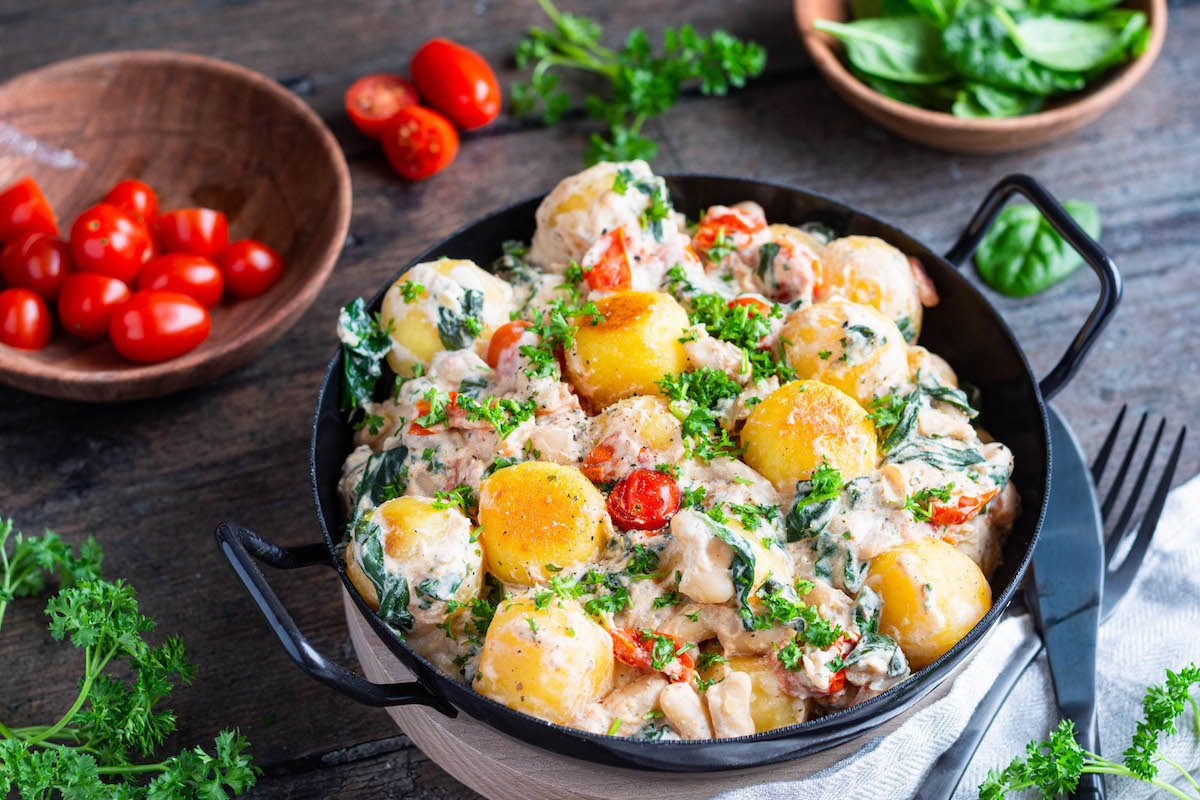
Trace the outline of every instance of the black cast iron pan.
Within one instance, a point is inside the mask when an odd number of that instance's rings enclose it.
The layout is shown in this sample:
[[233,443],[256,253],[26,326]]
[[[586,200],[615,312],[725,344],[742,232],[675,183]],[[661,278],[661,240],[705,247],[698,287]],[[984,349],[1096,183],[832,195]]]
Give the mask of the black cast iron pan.
[[[341,393],[341,351],[334,353],[318,394],[311,444],[311,479],[323,542],[284,549],[237,525],[223,524],[216,531],[217,542],[292,658],[311,676],[368,705],[425,704],[451,716],[461,711],[512,736],[550,750],[604,764],[674,771],[702,771],[751,767],[806,755],[853,739],[909,708],[956,669],[1005,611],[1024,574],[1037,539],[1048,491],[1050,459],[1045,401],[1067,383],[1115,310],[1121,291],[1121,277],[1114,263],[1037,182],[1022,174],[1004,178],[991,190],[952,249],[943,257],[888,223],[818,194],[768,182],[709,175],[682,175],[666,178],[677,208],[696,219],[707,206],[752,199],[762,205],[771,222],[823,222],[839,234],[877,235],[920,260],[937,287],[941,302],[926,312],[920,343],[948,360],[962,380],[981,388],[981,424],[1013,451],[1016,466],[1013,477],[1024,507],[1004,547],[1004,561],[992,579],[994,607],[961,641],[936,662],[898,686],[857,706],[797,725],[742,738],[698,741],[650,741],[591,734],[554,724],[508,709],[441,674],[379,620],[350,583],[336,551],[345,524],[337,491],[342,463],[352,448],[352,431],[337,406]],[[1005,201],[1017,192],[1029,198],[1092,268],[1100,278],[1100,299],[1050,374],[1037,382],[1011,331],[983,296],[955,269],[968,258]],[[395,655],[417,675],[416,682],[375,685],[327,660],[307,642],[254,561],[285,569],[319,565],[334,568],[362,614]],[[514,204],[465,227],[418,256],[407,266],[446,256],[490,264],[508,239],[529,240],[533,234],[538,197]],[[393,278],[375,295],[371,306],[375,311]]]

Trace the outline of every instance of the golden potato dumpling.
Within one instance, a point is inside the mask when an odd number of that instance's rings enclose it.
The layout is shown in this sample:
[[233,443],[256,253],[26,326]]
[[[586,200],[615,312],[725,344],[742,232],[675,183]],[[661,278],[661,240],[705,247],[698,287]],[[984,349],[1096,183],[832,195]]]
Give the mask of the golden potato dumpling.
[[906,316],[910,320],[914,334],[920,331],[923,310],[918,287],[909,260],[901,251],[879,238],[867,236],[847,236],[830,242],[822,252],[822,285],[818,300],[834,295],[840,295],[852,301],[872,306],[898,325]]
[[593,325],[591,316],[578,317],[574,323],[579,327],[573,343],[566,353],[567,376],[577,389],[597,411],[620,399],[636,395],[661,394],[655,382],[666,375],[686,371],[689,362],[679,339],[689,322],[687,314],[674,298],[665,293],[628,291],[608,296],[595,303],[604,320]]
[[845,482],[866,474],[874,468],[877,458],[875,430],[870,418],[858,403],[835,387],[814,380],[801,380],[787,383],[772,393],[752,411],[741,432],[741,440],[745,448],[744,461],[782,491],[807,478],[825,462],[838,469]]
[[[783,691],[776,676],[773,656],[729,656],[724,665],[730,672],[745,672],[751,680],[750,714],[755,726],[755,732],[759,733],[793,724],[803,720],[805,716],[804,700],[793,698]],[[701,678],[710,679],[723,669],[720,665],[715,665],[702,673]]]
[[780,335],[785,344],[785,358],[799,377],[815,379],[836,387],[868,408],[875,396],[885,394],[906,381],[909,372],[905,340],[894,323],[871,307],[835,297],[827,301],[801,307],[788,316]]
[[548,564],[563,568],[594,559],[606,545],[611,528],[603,496],[578,468],[547,462],[523,462],[498,470],[481,482],[478,519],[488,570],[506,582],[529,585],[549,579]]
[[428,367],[432,356],[441,351],[469,348],[483,356],[495,329],[508,322],[513,305],[513,289],[508,283],[485,271],[469,260],[442,259],[417,265],[400,277],[383,297],[380,321],[385,328],[389,325],[393,347],[386,358],[398,375],[410,376],[416,363]]
[[577,719],[590,703],[600,699],[611,690],[613,673],[612,639],[605,629],[590,618],[575,600],[556,600],[539,610],[530,597],[519,597],[501,602],[487,632],[474,682],[476,691],[511,708],[560,724],[567,724]]
[[979,567],[966,555],[939,539],[927,538],[902,545],[878,555],[871,561],[866,584],[880,595],[883,602],[878,630],[897,641],[914,671],[929,665],[959,641],[991,608],[991,590]]
[[352,541],[347,564],[348,577],[369,605],[379,611],[381,593],[386,594],[390,584],[399,579],[405,580],[409,594],[408,610],[413,616],[417,627],[435,625],[446,619],[446,601],[466,602],[478,596],[483,578],[481,544],[471,541],[471,522],[456,508],[436,509],[428,498],[405,496],[387,501],[373,511],[362,539],[356,538]]
[[[560,272],[572,260],[579,261],[596,240],[608,232],[623,226],[635,231],[640,227],[639,216],[651,201],[645,193],[632,187],[632,183],[658,180],[643,160],[624,163],[602,162],[562,180],[539,205],[535,215],[537,224],[528,256],[532,262]],[[626,170],[633,177],[623,194],[613,189],[620,170]]]

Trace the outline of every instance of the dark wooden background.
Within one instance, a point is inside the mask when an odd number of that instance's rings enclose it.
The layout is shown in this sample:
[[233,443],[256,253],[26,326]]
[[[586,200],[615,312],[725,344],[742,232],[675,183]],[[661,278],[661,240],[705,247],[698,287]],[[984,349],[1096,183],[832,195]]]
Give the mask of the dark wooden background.
[[[175,692],[181,727],[172,745],[205,742],[225,725],[241,726],[265,772],[256,797],[462,797],[473,796],[414,748],[383,712],[356,705],[308,679],[290,662],[214,547],[211,530],[221,520],[237,520],[287,545],[318,538],[307,475],[308,427],[318,379],[335,342],[334,322],[338,306],[375,288],[415,253],[467,221],[510,201],[543,191],[581,166],[588,122],[579,119],[550,131],[505,117],[484,131],[466,136],[458,159],[446,172],[421,184],[406,184],[391,172],[375,144],[359,136],[342,113],[342,92],[353,79],[373,71],[405,71],[409,54],[430,35],[447,35],[482,50],[506,85],[516,74],[510,55],[526,26],[544,22],[534,0],[399,0],[395,2],[279,0],[122,2],[118,0],[3,0],[0,4],[0,79],[71,55],[125,48],[175,48],[233,60],[286,82],[320,113],[344,147],[354,181],[354,216],[342,260],[317,304],[278,342],[250,364],[209,385],[160,400],[112,406],[74,405],[0,388],[0,511],[30,533],[49,526],[74,541],[92,533],[105,545],[107,573],[128,578],[163,631],[182,633],[199,668],[194,683]],[[1092,454],[1122,403],[1164,414],[1174,423],[1200,423],[1200,94],[1200,1],[1173,1],[1166,46],[1159,62],[1134,93],[1096,124],[1047,147],[1002,157],[967,157],[935,152],[895,138],[845,106],[824,84],[803,54],[786,0],[623,0],[587,7],[617,37],[637,23],[652,30],[690,20],[703,32],[719,27],[762,42],[770,52],[767,75],[727,99],[690,97],[646,127],[661,144],[658,171],[712,171],[784,181],[829,194],[897,223],[937,248],[947,248],[994,180],[1017,170],[1037,177],[1062,199],[1089,199],[1101,209],[1105,229],[1102,238],[1127,277],[1124,305],[1082,371],[1057,401]],[[17,601],[0,632],[0,719],[12,726],[52,721],[71,703],[81,665],[73,648],[53,643],[44,627],[41,600]],[[1031,300],[995,300],[1041,372],[1049,368],[1094,302],[1095,279],[1082,269],[1067,282]],[[354,668],[334,575],[310,571],[270,576],[315,647]],[[1178,481],[1200,469],[1200,447],[1186,451]],[[567,10],[585,10],[584,2],[563,0]]]

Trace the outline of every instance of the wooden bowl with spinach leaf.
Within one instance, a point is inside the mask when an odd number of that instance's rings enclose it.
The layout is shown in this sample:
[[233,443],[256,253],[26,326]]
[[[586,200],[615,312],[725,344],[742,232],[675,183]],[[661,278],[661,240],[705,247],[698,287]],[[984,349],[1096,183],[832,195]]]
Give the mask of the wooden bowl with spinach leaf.
[[847,102],[881,125],[906,138],[943,150],[970,153],[996,153],[1037,146],[1093,121],[1120,100],[1147,73],[1161,50],[1166,30],[1166,0],[970,0],[795,0],[796,18],[805,47],[821,73]]

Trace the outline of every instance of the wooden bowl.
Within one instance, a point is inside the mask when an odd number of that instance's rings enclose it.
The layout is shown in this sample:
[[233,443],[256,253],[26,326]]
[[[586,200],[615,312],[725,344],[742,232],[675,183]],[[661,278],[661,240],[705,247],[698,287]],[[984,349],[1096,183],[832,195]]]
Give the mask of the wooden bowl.
[[801,37],[810,57],[827,80],[846,101],[877,123],[906,138],[942,150],[966,153],[1000,153],[1033,147],[1047,142],[1093,121],[1119,101],[1147,73],[1162,49],[1167,23],[1167,0],[1126,0],[1125,7],[1146,12],[1150,36],[1145,52],[1132,61],[1116,69],[1081,92],[1058,100],[1047,110],[1019,117],[992,119],[969,119],[905,104],[876,92],[853,76],[838,57],[842,47],[836,38],[814,29],[813,22],[818,19],[846,21],[848,9],[845,0],[794,0],[795,13]]
[[160,396],[209,380],[243,363],[281,336],[311,305],[333,269],[347,232],[351,210],[351,186],[347,166],[336,140],[308,105],[271,79],[237,65],[192,54],[160,51],[111,52],[63,61],[0,83],[0,188],[28,174],[38,181],[57,215],[63,237],[77,214],[101,199],[112,185],[124,178],[141,178],[157,191],[161,209],[202,205],[222,210],[229,216],[231,239],[259,239],[281,253],[287,266],[283,279],[262,296],[242,301],[225,300],[212,310],[212,333],[200,347],[178,358],[149,366],[129,363],[108,342],[84,343],[58,329],[48,348],[33,353],[0,345],[0,381],[31,392],[80,401],[105,402]]

